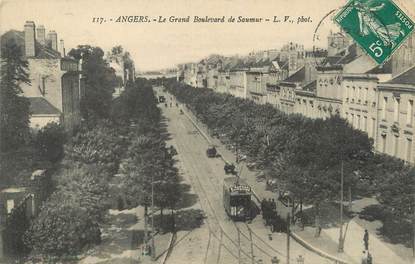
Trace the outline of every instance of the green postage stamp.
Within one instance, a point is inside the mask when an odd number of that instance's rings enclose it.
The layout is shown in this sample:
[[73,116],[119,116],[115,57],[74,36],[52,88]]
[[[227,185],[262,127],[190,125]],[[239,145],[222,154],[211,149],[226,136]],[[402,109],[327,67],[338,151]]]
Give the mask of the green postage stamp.
[[387,60],[400,45],[412,32],[414,28],[414,22],[391,0],[351,0],[334,18],[337,24],[357,42],[377,63],[381,64]]

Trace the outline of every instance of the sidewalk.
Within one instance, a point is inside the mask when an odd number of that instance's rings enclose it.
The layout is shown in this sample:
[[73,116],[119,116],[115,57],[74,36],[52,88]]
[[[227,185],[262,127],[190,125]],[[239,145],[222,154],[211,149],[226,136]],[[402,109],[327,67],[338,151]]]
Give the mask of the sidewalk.
[[[396,245],[383,241],[382,237],[378,236],[375,229],[380,226],[380,223],[366,221],[361,219],[357,215],[349,221],[346,229],[346,222],[343,229],[347,230],[346,235],[343,253],[337,253],[339,233],[339,227],[323,228],[320,237],[316,238],[314,236],[315,229],[311,227],[307,227],[302,231],[298,228],[294,228],[294,232],[304,240],[311,246],[317,248],[331,256],[336,257],[349,263],[354,263],[361,264],[362,251],[364,250],[363,241],[364,230],[368,228],[369,236],[369,249],[375,264],[406,264],[415,263],[415,261],[412,255],[412,250],[401,245]],[[276,198],[276,194],[270,191],[265,190],[265,182],[256,182],[256,176],[257,172],[249,170],[243,165],[241,177],[245,179],[252,188],[258,199],[267,198]],[[205,137],[207,137],[211,144],[214,144],[224,160],[228,162],[235,163],[235,155],[230,150],[226,149],[219,140],[208,135],[208,130],[206,126],[197,120],[193,114],[188,111],[185,113],[189,115],[202,131]],[[277,206],[280,215],[285,216],[291,210],[280,203]]]
[[169,245],[171,237],[171,233],[163,234],[156,234],[155,241],[156,254],[157,260],[153,262],[149,256],[143,256],[141,250],[144,234],[144,222],[142,218],[144,214],[144,209],[140,206],[132,209],[119,211],[117,210],[109,210],[110,219],[108,224],[103,227],[102,232],[102,242],[88,251],[80,257],[82,259],[77,263],[84,264],[96,263],[115,264],[127,263],[131,264],[140,263],[159,263],[163,258]]

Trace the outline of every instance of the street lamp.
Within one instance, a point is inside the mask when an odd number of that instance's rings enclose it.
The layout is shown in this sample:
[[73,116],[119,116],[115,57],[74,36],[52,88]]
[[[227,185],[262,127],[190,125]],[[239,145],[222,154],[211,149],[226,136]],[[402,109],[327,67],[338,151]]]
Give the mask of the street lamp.
[[154,238],[155,234],[154,229],[154,176],[152,173],[151,186],[151,208],[152,214],[151,223],[152,227],[151,248],[151,254],[152,260],[155,260],[155,243]]
[[338,252],[343,252],[344,250],[344,245],[343,226],[343,187],[344,183],[343,168],[343,159],[341,162],[341,179],[340,202],[340,222],[339,239]]

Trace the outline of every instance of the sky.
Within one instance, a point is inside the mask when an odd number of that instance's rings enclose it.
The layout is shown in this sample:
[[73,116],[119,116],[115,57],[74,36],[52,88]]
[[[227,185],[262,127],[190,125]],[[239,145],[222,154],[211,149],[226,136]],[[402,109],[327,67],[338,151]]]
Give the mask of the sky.
[[[338,31],[338,27],[326,18],[318,29],[317,26],[323,17],[332,10],[340,8],[348,2],[344,0],[203,0],[0,0],[0,34],[11,29],[22,30],[26,20],[34,21],[36,25],[44,25],[47,30],[56,30],[59,39],[64,39],[67,51],[80,44],[88,44],[100,47],[106,51],[116,45],[121,45],[130,52],[135,62],[136,69],[140,71],[155,70],[172,67],[180,63],[197,61],[211,54],[233,55],[238,54],[243,55],[253,51],[277,48],[290,41],[301,43],[307,48],[326,44],[325,37],[330,30]],[[168,18],[171,16],[180,17],[190,16],[192,21],[194,16],[227,17],[256,17],[269,18],[270,22],[252,23],[158,23],[152,21],[160,16]],[[118,16],[148,16],[151,21],[147,23],[115,23]],[[394,0],[413,16],[415,9],[415,0]],[[283,20],[286,15],[295,23],[272,23],[274,15]],[[311,22],[297,24],[298,16],[310,17]],[[94,17],[102,17],[107,21],[101,24],[92,22]],[[313,42],[313,35],[316,29],[320,37],[321,43]]]

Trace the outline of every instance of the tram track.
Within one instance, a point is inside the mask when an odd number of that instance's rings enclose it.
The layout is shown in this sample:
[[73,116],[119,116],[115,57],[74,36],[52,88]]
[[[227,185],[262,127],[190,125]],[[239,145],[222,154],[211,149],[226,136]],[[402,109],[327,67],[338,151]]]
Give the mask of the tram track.
[[[230,238],[226,231],[224,233],[236,248],[239,253],[239,248],[241,248],[242,255],[244,259],[249,258],[249,261],[243,261],[249,264],[251,261],[252,253],[250,248],[254,247],[256,251],[263,252],[261,257],[265,256],[269,258],[273,257],[276,253],[284,258],[284,254],[275,249],[263,240],[261,242],[266,244],[268,250],[265,249],[259,246],[260,243],[254,243],[253,241],[251,246],[251,239],[249,235],[249,231],[253,240],[255,237],[260,238],[245,222],[235,222],[231,220],[229,222],[231,226],[235,229],[236,233],[240,235],[239,244],[237,238]],[[224,232],[224,229],[215,210],[210,202],[210,201],[204,186],[201,182],[198,176],[195,175],[196,180],[197,180],[201,190],[204,194],[206,198],[209,203],[209,206],[213,213],[215,219],[217,223],[221,228]],[[215,177],[216,180],[212,180],[211,176],[206,178],[208,182],[213,189],[222,190],[222,184],[218,179],[218,177]],[[183,123],[182,123],[187,131],[194,129],[193,123],[190,128]],[[218,199],[217,199],[216,203],[223,203],[223,199]],[[196,137],[201,136],[197,134],[193,133],[191,137]],[[187,144],[182,148],[187,148],[189,151],[188,146],[194,144]],[[220,198],[223,196],[220,194]],[[241,231],[244,229],[245,231]],[[242,226],[243,228],[239,227]]]
[[[223,207],[218,205],[223,205],[222,192],[223,182],[221,181],[223,173],[222,167],[218,169],[218,164],[217,159],[206,159],[205,153],[207,146],[211,142],[186,112],[183,116],[178,114],[178,108],[170,108],[166,111],[169,117],[175,120],[172,124],[176,126],[175,130],[179,133],[186,135],[186,139],[181,136],[177,136],[176,144],[179,151],[179,155],[182,154],[188,174],[189,181],[199,197],[199,202],[201,209],[205,212],[207,217],[205,221],[209,230],[209,236],[204,254],[203,263],[251,263],[252,254],[250,249],[251,245],[254,247],[254,258],[256,262],[259,258],[267,261],[272,257],[277,256],[282,261],[279,263],[285,263],[286,254],[277,249],[274,244],[281,248],[281,239],[277,239],[278,243],[272,242],[268,242],[264,235],[263,229],[254,231],[258,226],[258,222],[252,227],[244,222],[235,222],[227,220],[227,216]],[[326,259],[322,259],[317,263],[332,263],[326,261]],[[236,234],[240,234],[240,244],[238,241]],[[239,247],[242,262],[239,262]],[[295,263],[296,259],[290,258],[291,262]],[[207,143],[201,146],[201,140]],[[178,126],[184,126],[180,130]],[[204,160],[200,160],[202,155]],[[177,109],[177,113],[173,112]],[[247,243],[251,239],[252,242]]]
[[[199,195],[203,193],[205,203],[203,206],[201,201],[200,205],[204,211],[208,215],[206,220],[210,232],[220,243],[221,247],[225,248],[229,254],[235,258],[239,258],[232,252],[236,251],[231,249],[222,241],[224,237],[230,242],[233,247],[238,247],[238,243],[226,232],[220,221],[215,209],[211,202],[207,193],[197,174],[197,170],[191,161],[186,163],[190,166],[190,170],[194,173],[190,173],[189,179],[192,185]],[[188,145],[177,141],[178,148],[183,150],[190,151]],[[220,259],[221,257],[220,253],[220,249],[216,263],[220,263]],[[216,229],[213,225],[209,219],[213,219],[216,223]],[[210,247],[210,242],[206,250],[209,251]],[[245,255],[249,256],[249,254],[243,251]],[[221,232],[220,233],[219,238],[217,232]],[[206,263],[212,263],[206,261]],[[202,199],[199,199],[200,202]],[[204,254],[207,255],[208,253]]]

